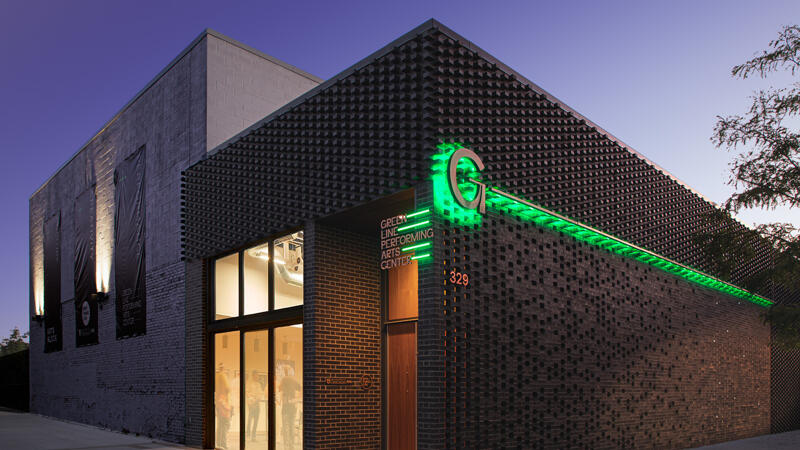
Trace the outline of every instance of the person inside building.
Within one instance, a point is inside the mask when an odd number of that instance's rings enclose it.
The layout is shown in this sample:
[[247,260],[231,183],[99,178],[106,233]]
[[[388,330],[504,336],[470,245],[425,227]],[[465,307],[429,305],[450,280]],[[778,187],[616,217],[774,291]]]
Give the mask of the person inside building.
[[298,398],[297,398],[301,388],[300,384],[294,378],[294,371],[289,365],[283,366],[283,376],[278,386],[279,396],[279,400],[281,403],[281,408],[282,422],[281,426],[283,442],[283,449],[288,450],[295,448],[295,426]]
[[230,388],[223,364],[220,363],[217,370],[215,380],[215,403],[217,423],[216,434],[216,447],[223,450],[227,448],[227,435],[230,427],[230,423],[233,409],[229,399]]
[[261,404],[264,400],[264,387],[260,382],[257,371],[253,370],[248,376],[246,388],[247,398],[248,417],[246,427],[246,436],[251,441],[255,441],[260,413]]

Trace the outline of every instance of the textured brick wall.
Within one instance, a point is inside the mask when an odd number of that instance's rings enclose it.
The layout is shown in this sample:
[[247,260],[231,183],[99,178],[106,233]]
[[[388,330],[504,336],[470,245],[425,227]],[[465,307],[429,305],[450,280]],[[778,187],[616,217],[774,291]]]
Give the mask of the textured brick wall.
[[771,375],[772,388],[771,403],[772,433],[780,433],[800,429],[800,369],[800,350],[786,350],[777,346],[772,349],[771,360]]
[[207,80],[208,92],[207,121],[208,125],[207,134],[208,149],[213,148],[301,94],[319,84],[322,80],[276,60],[269,59],[256,51],[231,44],[220,37],[212,35],[208,37],[208,69]]
[[[178,442],[184,441],[185,380],[184,337],[184,264],[180,258],[180,174],[184,168],[205,154],[205,40],[199,43],[112,121],[30,199],[32,298],[39,289],[36,285],[41,264],[41,220],[60,209],[62,218],[62,299],[63,351],[46,354],[42,352],[43,327],[31,322],[31,411],[117,430],[124,430]],[[147,335],[116,341],[114,269],[111,263],[113,259],[114,190],[113,177],[116,164],[144,145],[146,149],[146,241]],[[98,266],[111,297],[100,310],[98,319],[99,345],[76,348],[73,276],[74,254],[73,200],[92,181],[96,182],[96,241]]]
[[[770,331],[758,318],[759,307],[697,286],[655,269],[549,231],[491,214],[475,229],[447,229],[438,241],[442,252],[440,286],[445,286],[444,306],[436,294],[422,300],[436,304],[445,323],[446,373],[440,388],[445,400],[445,448],[562,448],[573,446],[596,448],[644,447],[673,448],[690,447],[765,434],[770,432]],[[470,274],[470,286],[456,286],[446,280],[451,268]],[[441,442],[426,441],[421,448],[441,448]]]
[[[442,382],[445,378],[446,372],[445,320],[446,315],[442,309],[442,269],[435,263],[419,264],[418,289],[419,308],[418,331],[417,392],[418,401],[417,409],[418,421],[417,428],[419,449],[440,449],[445,441],[446,419],[446,399]],[[415,187],[416,209],[432,208],[433,195],[430,183],[421,183]],[[441,239],[434,239],[433,254],[433,261],[442,261],[445,256],[445,249],[440,243]],[[442,236],[443,228],[441,222],[434,221],[434,236]]]
[[[183,441],[184,390],[183,327],[183,262],[178,262],[149,270],[147,274],[148,318],[148,335],[115,341],[114,295],[99,313],[99,345],[75,348],[73,301],[64,302],[62,310],[62,318],[64,325],[64,351],[45,354],[40,351],[41,337],[33,345],[31,355],[31,411],[42,414],[95,425],[116,430],[128,431],[175,441]],[[41,335],[41,329],[34,323],[32,329]]]
[[[31,322],[31,405],[33,412],[153,436],[172,441],[198,443],[202,440],[202,413],[203,363],[206,356],[202,291],[205,274],[196,261],[188,262],[192,277],[185,280],[180,241],[181,172],[206,155],[207,149],[316,84],[316,80],[212,32],[203,36],[187,53],[118,115],[30,198],[30,225],[31,315],[37,298],[42,299],[42,223],[48,217],[60,210],[62,219],[61,260],[63,351],[43,355],[43,326]],[[115,340],[113,244],[114,206],[114,169],[118,163],[142,146],[146,147],[146,231],[147,335],[120,341]],[[75,349],[73,273],[74,255],[73,202],[76,196],[96,182],[96,239],[98,267],[111,298],[99,312],[99,345]],[[191,304],[185,305],[185,293],[191,296]]]
[[185,441],[187,445],[201,446],[204,441],[204,433],[210,430],[204,426],[204,406],[210,381],[207,376],[207,369],[208,339],[206,335],[206,327],[208,316],[208,303],[206,295],[206,288],[208,281],[208,266],[201,260],[191,260],[186,262],[185,276],[186,302],[186,324],[185,335],[186,365],[187,369],[185,374],[186,396],[186,437]]
[[[306,252],[313,255],[311,261],[306,261],[306,272],[312,275],[306,281],[304,316],[304,445],[308,448],[379,448],[381,440],[381,317],[379,256],[377,235],[365,236],[315,223],[306,229]],[[372,382],[368,389],[361,388],[360,381],[363,376],[368,376]]]
[[[424,267],[420,276],[419,365],[419,441],[422,448],[516,445],[512,439],[535,445],[563,446],[571,437],[587,446],[657,445],[671,447],[769,432],[769,333],[757,320],[757,309],[598,251],[537,237],[537,244],[510,250],[517,259],[503,259],[498,241],[527,238],[532,231],[512,229],[485,236],[490,230],[476,231],[458,250],[462,265],[482,261],[475,280],[481,291],[466,298],[445,296],[448,303],[442,310],[443,273]],[[430,176],[430,155],[440,141],[460,141],[479,153],[486,164],[484,180],[686,264],[701,265],[701,254],[691,237],[703,227],[699,216],[714,207],[579,115],[452,32],[433,23],[416,30],[265,121],[262,125],[186,172],[185,250],[192,257],[208,257],[274,233],[290,224],[311,221],[416,184]],[[447,227],[438,224],[437,258],[452,257]],[[319,411],[308,411],[306,432],[321,436]],[[741,269],[751,274],[769,260],[763,250],[756,264]],[[315,403],[319,393],[307,391],[307,402]],[[420,201],[430,202],[430,193],[421,188]],[[536,251],[548,241],[550,249]],[[568,277],[579,289],[566,285]]]

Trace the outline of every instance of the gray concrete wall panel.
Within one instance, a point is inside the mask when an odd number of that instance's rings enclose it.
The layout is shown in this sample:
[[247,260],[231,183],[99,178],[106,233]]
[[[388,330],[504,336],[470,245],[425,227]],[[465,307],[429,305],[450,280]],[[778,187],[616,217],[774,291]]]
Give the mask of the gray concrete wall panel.
[[208,131],[207,135],[208,149],[212,149],[234,135],[320,83],[319,79],[291,68],[278,62],[255,53],[250,49],[232,45],[219,37],[208,36]]

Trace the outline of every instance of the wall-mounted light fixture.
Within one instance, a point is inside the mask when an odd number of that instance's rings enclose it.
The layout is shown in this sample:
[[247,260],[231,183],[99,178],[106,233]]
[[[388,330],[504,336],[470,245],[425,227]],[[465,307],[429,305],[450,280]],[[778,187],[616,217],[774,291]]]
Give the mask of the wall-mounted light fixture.
[[92,293],[93,300],[95,300],[102,310],[103,305],[108,301],[109,297],[110,296],[106,293],[101,291],[93,294]]

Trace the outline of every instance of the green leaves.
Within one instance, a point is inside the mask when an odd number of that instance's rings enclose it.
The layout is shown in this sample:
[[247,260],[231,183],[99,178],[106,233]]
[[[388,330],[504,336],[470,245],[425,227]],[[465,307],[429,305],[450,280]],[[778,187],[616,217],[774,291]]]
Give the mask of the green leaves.
[[[745,208],[774,208],[778,206],[800,207],[800,134],[796,127],[800,114],[800,82],[793,82],[787,87],[757,91],[751,96],[752,104],[745,114],[719,117],[711,140],[719,147],[725,147],[730,150],[745,147],[744,152],[737,155],[730,165],[729,183],[737,190],[724,204],[724,210],[708,217],[708,231],[697,236],[697,242],[704,251],[707,265],[725,279],[735,275],[736,268],[746,266],[754,260],[757,247],[767,241],[775,251],[770,255],[769,268],[750,275],[743,283],[749,289],[763,292],[776,289],[800,292],[800,233],[795,225],[787,223],[764,224],[750,230],[735,226],[729,215]],[[732,69],[732,76],[744,79],[754,75],[764,78],[777,71],[789,71],[793,76],[800,67],[800,26],[792,25],[783,28],[765,51],[752,59]],[[775,328],[778,343],[784,347],[800,348],[800,305],[773,305],[762,317]]]
[[746,78],[752,74],[756,73],[765,78],[768,73],[781,69],[790,70],[793,75],[798,67],[800,67],[800,26],[797,25],[785,26],[779,33],[779,37],[769,43],[770,51],[763,51],[761,55],[733,68],[732,75],[736,77]]
[[774,305],[762,313],[761,317],[764,323],[772,325],[774,332],[774,343],[787,350],[796,349],[800,349],[800,305]]
[[[731,164],[730,184],[739,190],[726,201],[726,208],[735,213],[742,208],[773,208],[779,205],[800,206],[800,135],[797,130],[784,124],[800,115],[800,82],[794,82],[787,88],[763,90],[753,94],[751,106],[746,114],[719,117],[711,140],[718,146],[733,149],[742,146],[749,148],[746,152],[737,156]],[[755,74],[765,77],[778,70],[789,70],[793,75],[800,66],[800,26],[786,26],[779,34],[779,38],[769,43],[771,49],[739,66],[733,68],[733,75],[742,78]]]
[[0,342],[0,356],[2,356],[14,353],[28,349],[29,344],[24,340],[28,338],[29,333],[21,333],[18,327],[15,327],[11,332],[10,336],[2,339]]

